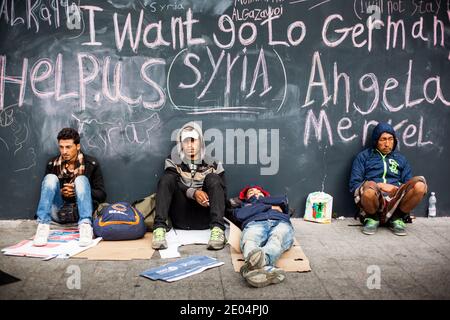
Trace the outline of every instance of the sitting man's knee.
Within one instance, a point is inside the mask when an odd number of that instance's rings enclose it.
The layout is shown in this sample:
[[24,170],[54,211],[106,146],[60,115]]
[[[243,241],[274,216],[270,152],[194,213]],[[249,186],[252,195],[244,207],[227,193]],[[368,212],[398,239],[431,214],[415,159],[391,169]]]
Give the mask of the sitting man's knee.
[[42,184],[43,187],[51,188],[55,188],[59,182],[59,181],[58,177],[54,174],[47,174],[44,178]]
[[222,184],[222,181],[219,175],[214,173],[208,173],[210,174],[206,175],[204,182],[208,187],[220,185]]
[[372,181],[366,181],[362,187],[361,196],[361,197],[366,200],[374,200],[378,199],[379,193],[379,188],[376,182]]
[[89,179],[85,176],[83,175],[79,175],[81,176],[77,176],[74,181],[75,185],[77,185],[85,183],[89,183]]
[[378,199],[378,194],[376,190],[372,189],[365,189],[363,192],[361,197],[363,201],[374,201]]
[[89,180],[86,176],[82,175],[78,176],[77,176],[74,181],[75,190],[77,193],[84,192],[89,189],[86,188],[90,187]]
[[426,183],[422,182],[417,182],[414,186],[414,192],[418,194],[425,195],[427,192],[427,187]]
[[379,188],[376,182],[372,181],[367,181],[363,184],[363,188],[364,192],[366,190],[379,190]]
[[380,191],[378,186],[375,182],[371,181],[368,181],[364,183],[364,184],[361,191],[361,196],[360,205],[363,210],[368,214],[376,214],[378,210],[379,205],[379,201]]
[[174,174],[170,174],[166,173],[162,175],[158,182],[158,186],[169,186],[177,182],[177,176]]

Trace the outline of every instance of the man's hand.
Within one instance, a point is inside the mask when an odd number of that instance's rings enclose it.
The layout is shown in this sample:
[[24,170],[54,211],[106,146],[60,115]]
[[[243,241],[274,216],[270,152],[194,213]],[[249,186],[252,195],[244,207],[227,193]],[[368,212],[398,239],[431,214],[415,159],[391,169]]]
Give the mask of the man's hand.
[[73,183],[65,183],[63,186],[63,187],[61,190],[62,195],[66,198],[71,198],[75,197],[75,188]]
[[377,183],[378,187],[382,190],[381,191],[388,193],[390,195],[395,195],[395,194],[398,189],[398,187],[394,185],[383,183]]
[[209,198],[206,192],[200,190],[196,190],[194,194],[194,197],[197,202],[198,203],[202,206],[204,207],[208,207],[209,205]]
[[272,206],[272,209],[278,211],[282,213],[283,212],[280,206]]

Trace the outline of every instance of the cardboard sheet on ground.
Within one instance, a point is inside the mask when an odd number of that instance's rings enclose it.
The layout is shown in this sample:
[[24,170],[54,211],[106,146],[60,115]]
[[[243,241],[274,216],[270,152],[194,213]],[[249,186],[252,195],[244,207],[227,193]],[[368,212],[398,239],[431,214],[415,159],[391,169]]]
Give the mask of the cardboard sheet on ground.
[[151,248],[152,240],[152,233],[147,232],[143,238],[137,240],[115,241],[102,241],[96,246],[77,255],[73,256],[73,258],[84,258],[90,260],[123,260],[146,259],[150,259],[155,251]]
[[79,236],[79,232],[77,228],[73,229],[66,229],[51,229],[48,239],[48,242],[46,246],[37,247],[33,246],[32,240],[24,240],[13,246],[1,250],[6,255],[8,255],[41,258],[44,260],[49,260],[55,258],[68,258],[97,245],[102,238],[98,238],[93,240],[92,244],[86,247],[80,247],[78,244]]
[[[311,271],[310,264],[308,259],[302,250],[299,243],[295,238],[294,245],[290,249],[282,254],[276,265],[276,267],[280,268],[287,272],[306,272]],[[230,221],[230,232],[228,240],[230,247],[232,262],[235,272],[239,272],[240,268],[244,263],[244,259],[240,249],[240,244],[241,230],[235,225]]]

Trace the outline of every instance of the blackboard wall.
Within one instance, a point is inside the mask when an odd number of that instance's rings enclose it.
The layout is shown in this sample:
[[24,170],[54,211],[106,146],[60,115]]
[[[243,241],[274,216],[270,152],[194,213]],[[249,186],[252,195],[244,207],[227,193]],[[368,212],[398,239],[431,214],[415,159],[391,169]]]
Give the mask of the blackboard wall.
[[[102,166],[109,201],[132,201],[155,191],[157,181],[163,170],[163,160],[171,152],[173,132],[187,121],[199,121],[207,137],[208,151],[223,161],[227,174],[229,196],[236,195],[241,187],[251,183],[260,183],[275,194],[287,193],[297,216],[303,216],[306,197],[311,192],[323,190],[334,197],[333,211],[338,215],[354,216],[355,210],[347,187],[353,157],[369,142],[372,129],[378,121],[390,121],[397,129],[400,149],[409,159],[415,175],[426,175],[430,191],[435,191],[438,199],[438,215],[450,215],[449,181],[450,125],[450,104],[449,1],[287,0],[195,1],[121,1],[1,0],[0,12],[0,218],[32,218],[35,212],[46,160],[58,152],[56,136],[61,127],[71,126],[80,130],[84,152],[98,158]],[[426,216],[426,200],[414,211],[417,216]]]

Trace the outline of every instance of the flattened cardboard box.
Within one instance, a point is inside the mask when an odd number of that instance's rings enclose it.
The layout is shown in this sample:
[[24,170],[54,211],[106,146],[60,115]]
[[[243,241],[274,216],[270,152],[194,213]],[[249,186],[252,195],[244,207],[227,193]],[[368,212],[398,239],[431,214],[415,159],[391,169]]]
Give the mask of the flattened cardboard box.
[[[281,255],[280,259],[276,262],[276,267],[280,268],[287,272],[307,272],[311,271],[310,264],[308,259],[302,250],[300,245],[296,239],[294,239],[294,245],[288,250]],[[230,245],[231,256],[232,258],[232,262],[235,272],[239,272],[240,268],[244,264],[244,260],[243,255],[240,250],[240,244],[241,230],[235,225],[231,221],[227,221],[230,223],[230,233],[228,241]]]
[[147,232],[143,238],[137,240],[115,241],[100,241],[98,245],[74,256],[71,258],[84,258],[90,260],[123,260],[146,259],[150,259],[155,251],[151,248],[152,242],[152,233]]

